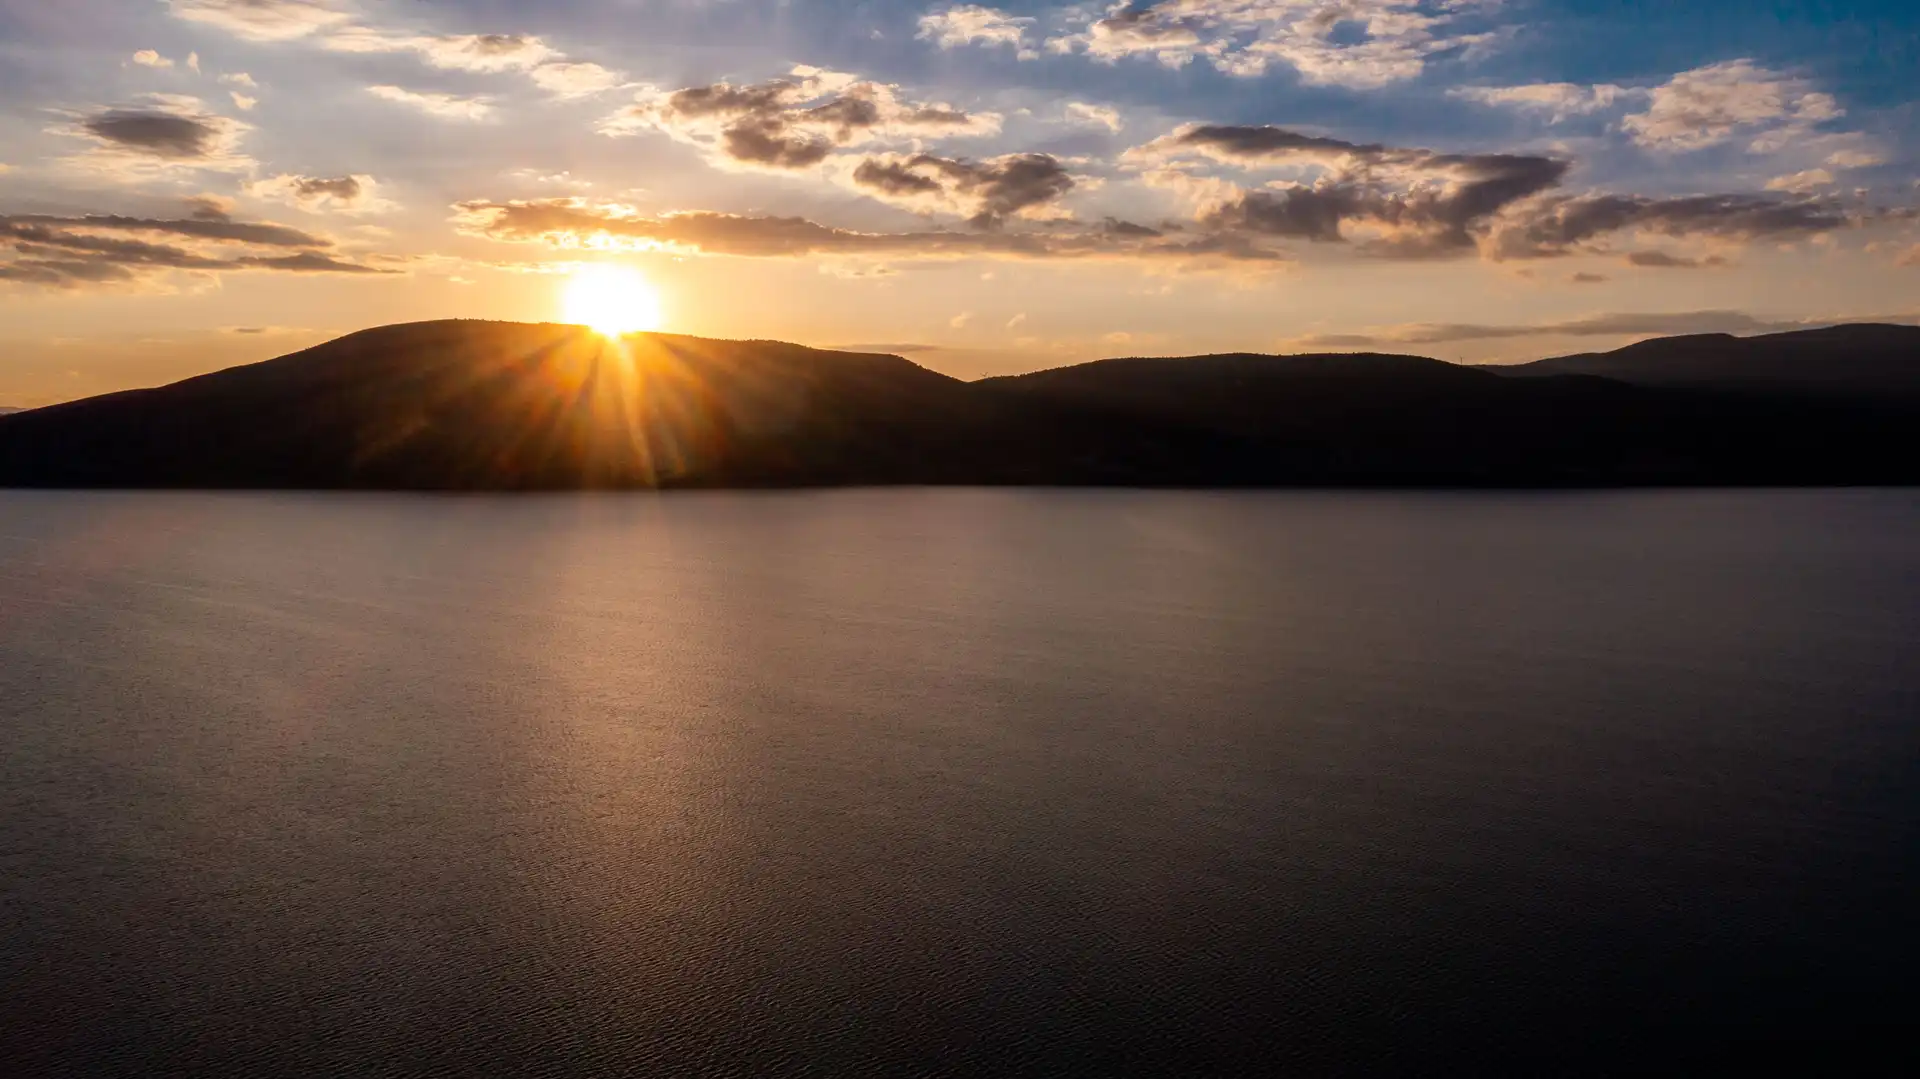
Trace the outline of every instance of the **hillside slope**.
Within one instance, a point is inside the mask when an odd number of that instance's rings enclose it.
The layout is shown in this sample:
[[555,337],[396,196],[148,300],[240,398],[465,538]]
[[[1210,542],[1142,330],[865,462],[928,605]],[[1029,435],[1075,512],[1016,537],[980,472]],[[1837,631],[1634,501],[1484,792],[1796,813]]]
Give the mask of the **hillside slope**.
[[824,352],[775,342],[718,342],[668,335],[635,335],[620,348],[579,327],[443,320],[368,330],[267,362],[223,370],[155,389],[122,392],[17,414],[0,426],[0,482],[68,485],[467,488],[610,486],[907,477],[968,396],[965,384],[891,356]]
[[633,335],[616,344],[578,327],[445,320],[367,330],[291,355],[151,389],[128,391],[0,417],[0,486],[489,489],[880,484],[1389,485],[1528,485],[1920,482],[1920,399],[1639,385],[1580,373],[1521,377],[1406,355],[1130,357],[966,384],[893,356],[653,334]]
[[1686,386],[1757,391],[1859,395],[1920,395],[1920,327],[1882,324],[1855,324],[1748,337],[1713,334],[1657,338],[1612,351],[1555,357],[1524,364],[1483,368],[1496,373],[1517,376],[1584,374],[1649,386]]

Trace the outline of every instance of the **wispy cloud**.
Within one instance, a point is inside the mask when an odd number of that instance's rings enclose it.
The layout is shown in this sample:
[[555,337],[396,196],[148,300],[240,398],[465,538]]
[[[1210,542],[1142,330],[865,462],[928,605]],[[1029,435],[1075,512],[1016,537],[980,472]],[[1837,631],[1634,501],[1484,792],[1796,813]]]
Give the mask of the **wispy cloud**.
[[[1386,344],[1397,345],[1439,344],[1496,339],[1557,336],[1576,337],[1629,337],[1717,333],[1736,334],[1774,333],[1809,328],[1855,319],[1767,319],[1737,310],[1704,310],[1655,313],[1609,313],[1559,321],[1530,324],[1478,324],[1424,323],[1382,328],[1359,334],[1311,335],[1295,339],[1295,343],[1307,347],[1363,347]],[[1860,317],[1857,321],[1908,322],[1920,320],[1920,316],[1904,315]]]
[[192,216],[181,218],[147,218],[108,214],[69,216],[21,214],[0,217],[0,244],[12,249],[10,256],[0,260],[0,282],[59,289],[139,285],[171,272],[214,274],[253,271],[271,271],[300,274],[374,274],[394,272],[333,254],[333,241],[310,232],[270,222],[235,220],[214,201],[194,201]]
[[493,113],[493,106],[484,98],[468,97],[433,91],[414,91],[391,85],[375,85],[367,88],[368,92],[378,98],[415,109],[439,118],[468,121],[480,121],[488,118]]
[[934,42],[938,47],[949,49],[967,45],[1002,46],[1013,49],[1021,59],[1037,59],[1040,53],[1029,45],[1027,36],[1036,19],[1016,16],[979,5],[957,5],[922,16],[919,21],[917,38]]
[[1117,4],[1076,30],[1048,39],[1047,47],[1057,53],[1080,53],[1109,62],[1141,56],[1175,69],[1200,59],[1229,76],[1264,76],[1275,64],[1289,67],[1306,83],[1374,89],[1420,77],[1432,57],[1492,47],[1503,36],[1491,19],[1502,0],[1341,0],[1164,0],[1144,6]]
[[1832,95],[1815,90],[1807,80],[1765,68],[1746,58],[1685,71],[1651,90],[1647,110],[1627,116],[1622,124],[1641,145],[1660,150],[1687,151],[1714,145],[1742,134],[1752,139],[1750,148],[1759,151],[1776,150],[1809,132],[1815,126],[1845,114]]
[[217,27],[242,38],[259,41],[282,41],[305,37],[349,21],[351,16],[343,6],[326,0],[168,0],[169,9],[178,18]]

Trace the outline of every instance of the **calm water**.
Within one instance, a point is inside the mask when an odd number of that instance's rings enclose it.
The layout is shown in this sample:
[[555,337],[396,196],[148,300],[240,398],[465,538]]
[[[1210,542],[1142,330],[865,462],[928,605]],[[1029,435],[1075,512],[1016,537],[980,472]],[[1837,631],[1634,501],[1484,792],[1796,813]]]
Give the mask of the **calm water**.
[[493,498],[0,492],[0,1056],[7,1074],[812,1074],[1442,1071],[1464,1064],[1604,1067],[1758,1048],[1894,1036],[1920,999],[1920,491],[1545,494],[888,492]]

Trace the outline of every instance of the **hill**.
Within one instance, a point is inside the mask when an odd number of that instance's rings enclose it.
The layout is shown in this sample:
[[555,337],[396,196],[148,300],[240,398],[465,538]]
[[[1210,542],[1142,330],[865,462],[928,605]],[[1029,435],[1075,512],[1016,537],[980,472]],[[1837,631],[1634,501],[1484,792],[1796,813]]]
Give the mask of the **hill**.
[[1584,374],[1649,386],[1687,386],[1756,391],[1861,395],[1920,395],[1920,327],[1882,324],[1856,324],[1746,337],[1712,334],[1651,339],[1609,352],[1562,356],[1523,364],[1484,368],[1496,373],[1517,376]]
[[671,335],[636,335],[623,350],[581,327],[443,320],[366,330],[290,355],[149,389],[110,394],[9,416],[0,427],[0,482],[35,485],[376,487],[465,489],[664,485],[696,479],[713,483],[880,481],[918,476],[915,459],[967,397],[965,384],[891,356],[825,352],[774,342],[717,342]]
[[0,486],[500,489],[871,484],[1402,485],[1561,485],[1679,483],[1900,483],[1920,481],[1920,408],[1889,401],[1647,385],[1583,374],[1508,375],[1409,355],[1130,357],[966,384],[895,356],[657,334],[634,334],[616,345],[580,327],[443,320],[364,331],[288,356],[151,389],[118,393],[0,417]]

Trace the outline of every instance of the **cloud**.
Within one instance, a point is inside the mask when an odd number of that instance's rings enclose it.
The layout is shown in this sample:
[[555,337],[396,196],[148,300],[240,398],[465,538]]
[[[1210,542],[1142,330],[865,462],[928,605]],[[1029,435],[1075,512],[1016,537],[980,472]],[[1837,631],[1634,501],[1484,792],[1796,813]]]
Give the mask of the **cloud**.
[[280,41],[304,38],[330,51],[365,54],[410,53],[437,69],[487,74],[518,71],[526,74],[542,89],[561,98],[582,97],[620,86],[625,77],[596,64],[574,61],[538,36],[518,33],[438,34],[397,31],[356,22],[351,6],[342,0],[168,0],[177,17],[213,24],[248,39]]
[[254,197],[279,201],[311,213],[334,212],[346,214],[382,213],[395,209],[394,204],[380,197],[378,183],[371,175],[359,174],[328,178],[283,174],[248,184],[245,190]]
[[281,41],[304,37],[348,21],[349,15],[342,7],[326,0],[168,0],[170,12],[177,18],[215,26],[237,36],[258,41]]
[[1021,312],[1012,316],[1005,324],[1005,328],[1009,330],[1013,330],[1026,322],[1028,317],[1025,312]]
[[110,262],[87,260],[14,259],[0,263],[0,281],[64,289],[75,289],[86,285],[129,282],[136,276],[132,271]]
[[561,59],[560,54],[537,36],[516,34],[425,35],[392,33],[364,26],[353,26],[329,34],[320,42],[326,49],[355,53],[415,53],[432,66],[443,69],[482,73],[531,70],[543,64]]
[[1605,275],[1588,272],[1576,272],[1570,276],[1569,280],[1573,283],[1580,284],[1592,284],[1603,283],[1609,280]]
[[[1904,210],[1847,210],[1834,201],[1804,194],[1722,193],[1663,198],[1615,194],[1556,194],[1572,162],[1533,154],[1460,154],[1347,140],[1268,126],[1190,125],[1127,152],[1122,161],[1147,170],[1146,182],[1180,191],[1196,206],[1199,222],[1217,232],[1236,232],[1324,243],[1353,243],[1366,255],[1419,258],[1471,253],[1497,261],[1607,251],[1614,234],[1704,238],[1723,244],[1812,238],[1834,230],[1912,213]],[[1289,170],[1301,179],[1271,180],[1254,191],[1220,178],[1193,175],[1194,157],[1251,169]]]
[[1081,102],[1068,102],[1065,106],[1065,113],[1069,120],[1105,127],[1111,132],[1117,133],[1122,129],[1123,121],[1118,111],[1110,107]]
[[1818,124],[1845,114],[1831,95],[1814,91],[1808,81],[1760,66],[1750,59],[1737,59],[1680,73],[1651,91],[1647,110],[1624,117],[1623,126],[1641,146],[1664,151],[1689,151],[1721,143],[1744,131],[1754,136],[1751,148],[1760,153],[1780,149]]
[[1624,259],[1629,265],[1646,268],[1694,269],[1720,267],[1727,264],[1727,260],[1721,256],[1710,256],[1703,258],[1697,258],[1678,256],[1659,250],[1643,250],[1630,252]]
[[256,268],[298,273],[387,274],[400,272],[344,261],[319,252],[308,251],[279,256],[247,256],[234,260],[233,266],[237,268]]
[[1148,57],[1174,69],[1200,58],[1227,75],[1252,77],[1265,74],[1275,62],[1290,66],[1304,83],[1372,89],[1419,77],[1431,57],[1488,48],[1502,36],[1487,19],[1502,0],[1173,0],[1137,7],[1123,0],[1077,31],[1050,38],[1046,46],[1057,53],[1080,52],[1107,63],[1130,57]]
[[57,133],[92,141],[96,147],[80,161],[113,169],[156,169],[189,168],[217,170],[243,170],[253,167],[252,160],[239,154],[237,148],[249,125],[207,112],[198,99],[174,95],[149,95],[149,106],[106,108],[81,117],[73,124],[53,129]]
[[589,96],[617,88],[623,81],[623,76],[597,64],[582,62],[552,62],[534,68],[528,73],[536,85],[558,98],[576,98]]
[[1187,152],[1247,167],[1272,166],[1311,169],[1319,174],[1311,184],[1287,183],[1270,190],[1243,192],[1215,204],[1202,217],[1213,226],[1318,242],[1346,242],[1348,224],[1363,224],[1374,232],[1365,245],[1370,253],[1400,257],[1425,257],[1473,251],[1479,227],[1510,206],[1556,186],[1570,167],[1567,161],[1535,155],[1442,153],[1426,149],[1357,143],[1269,126],[1191,125],[1129,153],[1137,159],[1164,159]]
[[798,217],[751,216],[699,211],[646,215],[626,205],[563,198],[525,201],[476,200],[455,204],[455,226],[464,234],[513,243],[542,243],[561,248],[667,250],[683,253],[745,257],[787,257],[830,256],[938,259],[985,257],[1044,259],[1168,259],[1201,262],[1277,263],[1285,260],[1283,254],[1242,237],[1138,235],[1097,228],[1054,226],[1043,230],[979,229],[966,231],[866,232],[831,227]]
[[1549,113],[1552,122],[1559,122],[1569,117],[1608,110],[1628,96],[1647,93],[1611,84],[1583,85],[1558,82],[1499,87],[1460,87],[1448,91],[1449,96],[1493,106]]
[[221,83],[250,89],[257,88],[258,84],[250,74],[243,72],[222,74],[217,81]]
[[1873,151],[1853,149],[1836,151],[1825,159],[1825,163],[1829,168],[1845,170],[1874,167],[1885,163],[1885,156]]
[[93,285],[135,283],[167,271],[230,272],[260,270],[300,273],[372,274],[393,272],[330,255],[331,240],[273,222],[236,221],[214,202],[196,199],[194,216],[183,218],[143,218],[105,214],[66,216],[24,214],[0,216],[0,245],[11,249],[11,257],[0,262],[0,280],[70,290]]
[[1034,18],[1012,16],[997,10],[977,5],[959,5],[928,14],[919,19],[917,38],[931,41],[943,49],[951,49],[971,44],[1012,47],[1020,59],[1037,59],[1038,52],[1028,47],[1026,41],[1027,28],[1035,22]]
[[1920,266],[1920,244],[1916,244],[1902,252],[1896,259],[1896,265],[1902,267],[1913,267]]
[[231,91],[230,96],[235,106],[243,111],[250,111],[255,108],[258,103],[258,98],[243,94],[237,91]]
[[1057,159],[1045,154],[1013,154],[977,162],[922,153],[908,156],[894,155],[867,158],[852,172],[852,184],[879,197],[918,209],[944,209],[964,215],[974,227],[993,228],[1014,216],[1033,216],[1072,190],[1076,182]]
[[825,161],[837,148],[871,143],[946,136],[991,134],[999,130],[1000,117],[994,114],[971,114],[947,105],[902,101],[895,86],[858,80],[851,76],[801,66],[790,77],[738,86],[724,82],[669,91],[648,88],[636,96],[638,102],[603,121],[601,132],[616,136],[654,129],[706,150],[710,160],[723,166],[785,171],[809,169]]
[[1865,319],[1764,319],[1734,309],[1660,313],[1613,313],[1539,324],[1475,324],[1423,323],[1384,328],[1365,334],[1316,335],[1298,339],[1297,344],[1351,347],[1379,345],[1440,344],[1468,341],[1545,336],[1599,337],[1654,336],[1701,334],[1753,334],[1782,332],[1853,321],[1912,322],[1914,315],[1878,316]]
[[1595,249],[1593,242],[1623,230],[1638,230],[1669,237],[1697,236],[1730,241],[1811,236],[1850,225],[1857,221],[1829,201],[1799,197],[1740,194],[1721,194],[1664,198],[1603,194],[1550,198],[1530,205],[1498,223],[1485,248],[1496,259],[1548,257]]
[[1768,181],[1765,186],[1767,190],[1802,193],[1834,184],[1835,179],[1831,172],[1823,168],[1806,170],[1774,178]]
[[138,65],[159,69],[166,69],[174,67],[174,61],[162,56],[154,50],[148,49],[135,52],[131,57],[131,61]]
[[956,315],[948,321],[951,329],[958,330],[963,329],[969,325],[974,317],[974,313],[970,311],[966,311]]
[[106,144],[162,158],[181,159],[206,157],[212,150],[221,134],[217,126],[195,117],[161,112],[130,110],[108,110],[82,121],[81,127],[88,134]]
[[0,228],[8,229],[11,236],[23,228],[47,229],[51,228],[84,233],[145,233],[264,247],[315,249],[331,247],[330,241],[299,229],[274,223],[236,221],[215,211],[202,210],[193,217],[184,219],[143,218],[106,214],[67,216],[25,214],[0,216]]
[[492,105],[483,98],[473,98],[438,92],[418,92],[391,85],[368,86],[368,92],[381,99],[410,107],[440,118],[473,121],[485,120],[492,112]]

